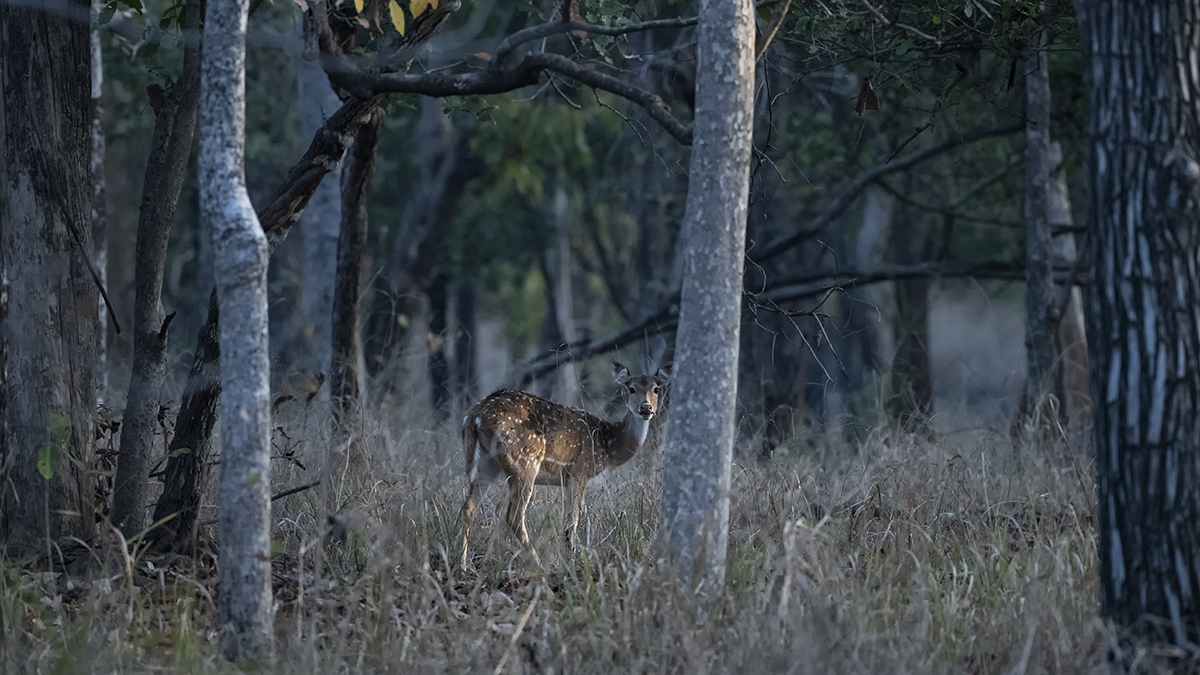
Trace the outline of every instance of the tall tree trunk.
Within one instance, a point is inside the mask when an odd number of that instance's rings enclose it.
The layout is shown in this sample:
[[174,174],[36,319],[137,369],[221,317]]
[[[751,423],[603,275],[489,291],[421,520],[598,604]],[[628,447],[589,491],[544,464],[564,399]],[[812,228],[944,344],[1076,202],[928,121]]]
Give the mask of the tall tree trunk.
[[476,281],[474,277],[469,276],[459,280],[456,302],[455,356],[454,360],[455,370],[454,386],[456,398],[455,405],[462,409],[467,407],[476,399],[473,389],[477,383],[475,339],[477,329],[476,314]]
[[[543,256],[542,265],[545,284],[546,316],[543,328],[542,344],[547,350],[555,350],[574,343],[576,338],[573,297],[571,278],[572,268],[569,235],[569,200],[563,183],[565,176],[560,166],[555,179],[553,189],[547,190],[548,198],[544,213],[553,236]],[[572,361],[560,366],[551,382],[552,398],[565,405],[576,407],[581,405],[579,382]]]
[[[329,372],[332,338],[330,321],[334,299],[334,285],[337,272],[338,242],[342,223],[340,190],[342,167],[340,163],[317,188],[301,215],[300,230],[303,240],[305,268],[301,292],[301,311],[307,350],[305,367],[314,372]],[[317,63],[297,59],[302,134],[311,138],[338,108],[340,104],[324,72]]]
[[1048,31],[1043,29],[1037,33],[1035,44],[1026,51],[1026,127],[1024,213],[1026,236],[1026,317],[1025,344],[1027,359],[1026,387],[1024,394],[1028,419],[1039,429],[1048,429],[1054,412],[1046,404],[1055,387],[1057,362],[1055,332],[1057,321],[1058,305],[1054,292],[1053,268],[1054,264],[1053,246],[1048,207],[1050,183],[1050,90],[1048,62],[1046,50]]
[[208,0],[205,24],[202,75],[200,159],[199,163],[202,215],[211,225],[218,303],[224,316],[220,330],[220,367],[226,404],[221,420],[222,450],[218,527],[220,540],[218,604],[222,651],[229,661],[272,656],[273,618],[270,564],[270,408],[267,291],[268,242],[246,192],[244,171],[245,71],[245,46],[248,0]]
[[[218,336],[220,322],[215,289],[210,295],[207,319],[201,329],[175,427],[164,477],[164,488],[153,517],[155,522],[170,518],[154,535],[158,547],[188,552],[194,541],[201,498],[207,479],[207,467],[212,458],[213,432],[220,406],[221,382],[219,375],[220,350]],[[378,103],[378,99],[349,99],[315,136],[307,152],[293,168],[269,205],[258,214],[267,236],[269,251],[273,252],[283,240],[323,177],[341,158],[363,121]],[[208,225],[201,223],[201,231],[207,231]]]
[[664,462],[663,517],[664,545],[681,583],[690,588],[699,580],[716,587],[723,585],[728,534],[730,475],[735,428],[735,409],[750,152],[753,125],[754,39],[753,6],[749,0],[700,0],[695,132],[683,236],[687,243],[676,346],[676,372]]
[[[419,312],[424,291],[434,272],[455,210],[469,180],[480,172],[480,163],[471,156],[468,137],[447,118],[439,101],[426,99],[422,101],[421,114],[416,135],[421,163],[419,175],[403,217],[403,221],[381,275],[371,293],[373,300],[365,331],[364,346],[368,371],[373,377],[390,365],[400,349],[407,343],[407,330],[397,319],[401,314],[413,319]],[[398,378],[387,378],[373,398],[382,401],[392,389]]]
[[[101,285],[107,286],[107,231],[106,186],[104,168],[106,139],[103,127],[103,62],[98,19],[104,3],[100,0],[91,0],[91,21],[93,26],[90,32],[91,72],[91,161],[90,165],[92,191],[91,214],[91,233],[93,244],[93,254]],[[98,406],[104,405],[108,394],[107,331],[108,321],[107,308],[101,297],[98,303],[98,321],[96,361],[96,400]]]
[[331,320],[332,332],[332,353],[330,367],[330,394],[333,407],[333,450],[332,465],[340,471],[347,466],[359,470],[363,467],[360,386],[358,368],[360,357],[360,341],[358,327],[358,312],[362,265],[366,245],[368,220],[366,197],[375,163],[375,155],[383,114],[376,109],[357,132],[343,177],[341,196],[342,223],[338,246],[337,267]]
[[[928,328],[930,280],[926,277],[912,277],[895,281],[895,313],[894,317],[895,351],[892,363],[891,390],[889,402],[889,415],[904,429],[924,433],[928,432],[928,420],[932,412],[932,384]],[[891,230],[891,248],[897,264],[916,264],[928,260],[929,228],[911,208],[902,208]]]
[[166,372],[167,328],[175,314],[166,317],[162,303],[162,289],[169,237],[190,155],[200,93],[200,4],[193,1],[185,6],[183,19],[185,52],[181,75],[166,95],[157,114],[146,170],[139,216],[135,255],[136,268],[132,366],[113,489],[112,521],[128,538],[141,532],[145,525],[146,498],[149,466],[158,420],[161,392]]
[[429,325],[428,330],[430,337],[428,360],[428,370],[433,418],[439,421],[445,419],[448,412],[451,391],[449,353],[452,348],[448,334],[448,280],[444,274],[438,274],[431,283],[428,291],[429,303]]
[[1088,130],[1091,146],[1093,242],[1088,317],[1089,351],[1094,387],[1102,614],[1133,637],[1190,648],[1200,637],[1200,433],[1200,327],[1195,318],[1200,301],[1200,270],[1195,259],[1200,246],[1200,107],[1200,72],[1188,65],[1200,62],[1200,6],[1188,0],[1098,0],[1078,4],[1089,81]]
[[86,469],[91,463],[95,392],[94,381],[98,296],[90,274],[90,84],[89,1],[69,0],[49,12],[39,4],[0,3],[0,166],[5,167],[0,177],[0,254],[10,284],[9,315],[3,327],[10,345],[9,384],[20,383],[20,396],[9,390],[7,455],[0,459],[1,478],[0,536],[11,550],[29,550],[39,542],[69,536],[88,539],[95,530],[94,490]]
[[[1092,411],[1083,297],[1082,288],[1071,283],[1055,283],[1055,299],[1061,309],[1057,327],[1058,353],[1061,363],[1057,370],[1061,378],[1062,409],[1067,419],[1068,436],[1074,443],[1091,424]],[[1062,151],[1058,142],[1052,142],[1050,146],[1051,175],[1048,208],[1049,223],[1053,233],[1054,264],[1070,269],[1077,269],[1079,255],[1077,248],[1067,182],[1059,167],[1062,161]]]

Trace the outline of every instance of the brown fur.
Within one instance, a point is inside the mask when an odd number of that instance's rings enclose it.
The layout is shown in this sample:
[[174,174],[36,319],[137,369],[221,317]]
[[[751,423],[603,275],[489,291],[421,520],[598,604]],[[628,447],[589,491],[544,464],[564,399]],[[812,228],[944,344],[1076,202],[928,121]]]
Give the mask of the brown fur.
[[535,484],[561,486],[567,493],[568,524],[565,537],[570,549],[575,550],[575,534],[587,481],[607,468],[619,466],[630,460],[644,444],[650,419],[657,413],[671,375],[671,364],[664,365],[652,376],[630,377],[627,367],[613,360],[613,378],[625,387],[626,414],[620,422],[609,422],[582,410],[561,405],[525,392],[510,390],[497,390],[470,409],[463,419],[462,436],[469,488],[460,516],[463,523],[463,569],[467,567],[467,538],[482,489],[480,484],[504,476],[510,491],[506,520],[521,542],[531,550],[535,560],[540,561],[530,545],[524,518]]

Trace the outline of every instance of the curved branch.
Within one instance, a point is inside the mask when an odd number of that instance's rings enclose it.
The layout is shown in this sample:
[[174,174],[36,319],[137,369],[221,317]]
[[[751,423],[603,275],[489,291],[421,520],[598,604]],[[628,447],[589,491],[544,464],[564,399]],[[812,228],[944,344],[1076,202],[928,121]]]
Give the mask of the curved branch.
[[690,124],[685,125],[675,118],[660,96],[623,80],[591,70],[559,54],[543,53],[533,53],[525,56],[521,63],[528,62],[570,77],[583,84],[615,94],[640,106],[673,137],[684,145],[692,145],[692,128]]
[[366,73],[358,69],[342,55],[323,55],[323,64],[332,81],[362,100],[382,93],[412,93],[436,97],[498,94],[537,84],[541,72],[550,70],[572,78],[583,84],[612,93],[639,105],[672,136],[682,144],[690,146],[692,138],[691,126],[682,123],[674,117],[660,96],[623,80],[591,70],[559,54],[533,53],[525,55],[513,68],[492,68],[474,73],[454,74],[429,73],[418,75],[395,73]]
[[610,26],[589,23],[554,21],[523,29],[505,38],[497,48],[493,63],[499,65],[516,47],[526,43],[554,35],[569,32],[581,32],[615,37],[632,33],[663,28],[681,28],[695,26],[698,22],[698,17],[683,17],[678,18],[654,20],[618,26]]
[[857,175],[842,190],[803,230],[779,238],[763,247],[752,259],[756,264],[761,264],[777,256],[803,240],[826,227],[846,210],[866,187],[883,176],[910,168],[915,165],[956,148],[989,138],[1011,134],[1025,129],[1022,121],[1005,126],[972,131],[946,140],[941,143],[922,150],[912,152],[894,160],[868,168]]

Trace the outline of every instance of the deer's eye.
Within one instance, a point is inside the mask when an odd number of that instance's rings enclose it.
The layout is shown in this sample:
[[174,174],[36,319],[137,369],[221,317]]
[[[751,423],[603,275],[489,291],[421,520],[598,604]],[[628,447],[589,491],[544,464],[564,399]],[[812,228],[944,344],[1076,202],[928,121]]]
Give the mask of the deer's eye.
[[629,393],[636,393],[636,391],[635,387],[630,386],[629,389]]
[[659,386],[655,386],[653,389],[653,393],[657,394],[661,391],[660,390]]

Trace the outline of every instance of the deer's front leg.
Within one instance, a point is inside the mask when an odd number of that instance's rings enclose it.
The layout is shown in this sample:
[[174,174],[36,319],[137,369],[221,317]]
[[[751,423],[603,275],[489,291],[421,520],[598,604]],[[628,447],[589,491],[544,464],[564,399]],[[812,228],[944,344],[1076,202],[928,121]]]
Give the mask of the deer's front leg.
[[565,514],[567,522],[565,537],[569,551],[574,552],[578,549],[576,540],[581,509],[587,483],[586,479],[567,476],[564,487],[567,494],[567,505],[569,513]]

